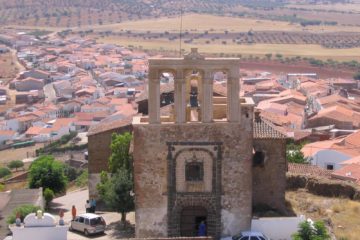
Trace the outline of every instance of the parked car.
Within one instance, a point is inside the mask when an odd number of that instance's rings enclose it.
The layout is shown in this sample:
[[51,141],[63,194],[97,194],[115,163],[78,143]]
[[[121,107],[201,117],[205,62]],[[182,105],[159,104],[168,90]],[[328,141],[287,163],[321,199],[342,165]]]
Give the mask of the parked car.
[[244,231],[240,233],[231,237],[220,238],[222,239],[220,240],[270,240],[270,239],[260,232],[252,231]]
[[105,231],[106,225],[105,220],[100,216],[95,214],[89,213],[85,213],[87,214],[82,214],[78,216],[76,216],[74,220],[72,220],[70,225],[69,230],[73,230],[82,232],[87,236],[92,235],[90,234],[104,233]]

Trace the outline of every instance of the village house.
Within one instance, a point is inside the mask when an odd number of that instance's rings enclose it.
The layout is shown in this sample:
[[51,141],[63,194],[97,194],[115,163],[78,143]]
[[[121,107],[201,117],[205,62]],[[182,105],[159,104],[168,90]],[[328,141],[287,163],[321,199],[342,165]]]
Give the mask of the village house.
[[306,125],[309,128],[318,127],[322,126],[335,125],[336,128],[341,129],[347,129],[349,130],[354,129],[358,129],[360,126],[360,113],[343,107],[339,105],[334,105],[334,106],[322,109],[315,115],[309,118]]
[[360,131],[356,132],[344,137],[339,137],[334,139],[306,144],[301,150],[306,158],[310,160],[311,164],[316,165],[322,168],[330,170],[337,170],[342,168],[342,164],[347,160],[360,156]]
[[29,78],[27,78],[17,81],[14,82],[15,88],[18,91],[25,91],[38,90],[42,90],[45,84],[44,85],[44,80],[27,77]]
[[0,146],[6,143],[6,141],[12,140],[16,138],[17,137],[17,133],[15,131],[9,130],[0,130]]

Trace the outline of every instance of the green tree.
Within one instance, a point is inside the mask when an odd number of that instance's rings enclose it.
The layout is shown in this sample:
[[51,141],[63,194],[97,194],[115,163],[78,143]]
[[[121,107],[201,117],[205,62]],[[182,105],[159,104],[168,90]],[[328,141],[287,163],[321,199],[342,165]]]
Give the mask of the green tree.
[[134,210],[133,182],[132,156],[129,152],[130,144],[132,137],[130,133],[120,134],[112,134],[111,151],[111,155],[109,159],[109,168],[110,174],[106,172],[102,172],[100,178],[100,182],[97,187],[101,200],[103,200],[107,207],[117,212],[121,213],[121,221],[124,225],[126,221],[126,214],[129,212]]
[[48,208],[50,204],[50,203],[53,199],[54,197],[54,193],[51,189],[47,188],[46,188],[44,192],[44,196],[46,204],[46,208]]
[[358,73],[354,74],[354,79],[356,80],[360,80],[360,72],[356,72]]
[[7,168],[5,167],[1,167],[0,170],[0,178],[7,177],[5,176],[10,176],[11,175],[11,171]]
[[286,147],[286,157],[288,162],[296,163],[307,164],[310,162],[310,159],[306,158],[302,152],[301,150],[304,144],[300,144],[298,145],[293,143],[289,143]]
[[109,159],[109,169],[111,173],[115,173],[118,169],[123,168],[127,169],[127,170],[131,171],[132,167],[132,158],[130,154],[129,153],[130,141],[131,143],[132,135],[127,132],[123,134],[115,134],[115,132],[112,136],[112,140],[110,148],[111,150],[111,155]]
[[20,168],[24,167],[24,163],[20,160],[14,160],[12,161],[7,165],[9,167],[7,168],[14,169],[15,169],[15,171],[19,170],[17,169]]
[[44,189],[48,188],[52,190],[55,194],[64,192],[66,188],[67,183],[67,179],[64,173],[64,166],[61,162],[57,161],[51,156],[41,156],[32,163],[30,167],[29,176],[29,188],[36,188],[43,187]]
[[135,204],[134,206],[133,185],[133,178],[131,173],[125,169],[121,168],[109,178],[108,178],[106,173],[102,173],[100,185],[99,183],[97,187],[101,198],[105,203],[107,207],[114,211],[121,213],[121,222],[124,223],[126,222],[126,214],[129,212],[134,210]]
[[310,221],[304,221],[299,224],[299,228],[298,232],[292,235],[292,239],[295,240],[326,240],[330,239],[330,237],[323,222],[321,221],[312,222]]

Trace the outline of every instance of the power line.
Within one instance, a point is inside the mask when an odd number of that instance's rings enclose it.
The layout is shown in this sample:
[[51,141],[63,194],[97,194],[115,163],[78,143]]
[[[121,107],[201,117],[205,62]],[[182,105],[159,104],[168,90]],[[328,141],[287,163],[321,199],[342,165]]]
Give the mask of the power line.
[[179,55],[181,58],[182,52],[181,54],[182,46],[182,33],[183,17],[183,9],[181,4],[180,13],[180,27],[179,40],[180,38],[179,45]]

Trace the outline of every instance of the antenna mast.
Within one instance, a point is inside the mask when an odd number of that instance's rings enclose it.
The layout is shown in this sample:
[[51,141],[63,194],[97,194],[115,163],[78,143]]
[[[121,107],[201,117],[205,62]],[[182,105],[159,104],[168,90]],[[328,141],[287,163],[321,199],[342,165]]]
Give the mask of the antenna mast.
[[181,3],[180,14],[180,29],[179,40],[180,38],[179,45],[179,54],[181,58],[182,55],[182,51],[181,53],[182,47],[182,33],[183,17],[183,10],[182,5]]

